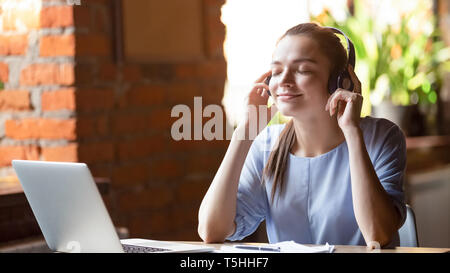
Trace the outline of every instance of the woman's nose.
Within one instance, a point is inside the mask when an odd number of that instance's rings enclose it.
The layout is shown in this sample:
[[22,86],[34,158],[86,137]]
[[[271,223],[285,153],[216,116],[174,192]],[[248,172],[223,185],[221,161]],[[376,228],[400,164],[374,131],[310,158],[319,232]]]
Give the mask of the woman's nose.
[[293,74],[288,71],[284,71],[286,72],[282,73],[279,83],[280,86],[292,86],[294,83],[294,79]]

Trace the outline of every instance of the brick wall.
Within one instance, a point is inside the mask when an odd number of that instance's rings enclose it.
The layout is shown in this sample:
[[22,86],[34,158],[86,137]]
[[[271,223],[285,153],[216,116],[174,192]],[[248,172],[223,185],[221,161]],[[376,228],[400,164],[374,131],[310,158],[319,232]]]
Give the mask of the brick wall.
[[[205,58],[198,61],[179,63],[116,63],[113,55],[116,44],[113,27],[112,0],[81,0],[81,5],[72,6],[61,0],[17,0],[14,7],[5,5],[8,0],[0,0],[3,28],[0,32],[0,80],[4,82],[5,89],[0,92],[0,177],[12,174],[10,163],[11,159],[25,159],[57,161],[86,162],[95,176],[111,178],[110,192],[105,200],[115,225],[128,227],[132,237],[179,240],[197,240],[197,213],[200,202],[216,171],[228,145],[228,141],[173,141],[170,135],[171,124],[177,119],[170,116],[172,107],[181,103],[193,107],[194,96],[203,96],[203,105],[221,103],[226,75],[226,64],[223,54],[224,27],[220,20],[220,9],[225,0],[203,0]],[[27,8],[35,5],[41,8]]]

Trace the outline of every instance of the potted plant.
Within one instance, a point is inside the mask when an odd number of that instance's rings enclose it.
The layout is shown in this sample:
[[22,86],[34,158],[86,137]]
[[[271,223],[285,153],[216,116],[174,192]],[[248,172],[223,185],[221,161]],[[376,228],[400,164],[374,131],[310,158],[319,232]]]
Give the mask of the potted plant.
[[[408,136],[421,135],[426,129],[424,124],[428,124],[428,132],[436,121],[437,106],[443,73],[450,70],[450,49],[444,46],[444,42],[439,40],[439,33],[433,16],[424,17],[419,7],[409,13],[401,14],[399,21],[395,24],[379,24],[375,14],[371,14],[359,1],[354,1],[354,11],[352,15],[347,9],[345,19],[339,21],[334,18],[328,10],[324,10],[320,15],[310,18],[323,25],[336,27],[342,30],[352,41],[355,47],[357,62],[355,66],[358,75],[363,85],[363,94],[366,98],[363,108],[363,115],[370,114],[374,116],[387,118],[399,125]],[[415,28],[411,22],[420,23],[422,28]]]

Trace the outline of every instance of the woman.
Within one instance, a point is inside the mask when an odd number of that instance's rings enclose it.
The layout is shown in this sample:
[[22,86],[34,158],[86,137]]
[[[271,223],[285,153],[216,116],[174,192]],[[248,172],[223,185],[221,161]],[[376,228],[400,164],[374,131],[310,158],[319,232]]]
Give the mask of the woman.
[[[250,122],[249,114],[235,131],[222,163],[200,206],[198,233],[206,243],[228,240],[239,240],[253,233],[261,222],[265,219],[269,243],[290,240],[305,244],[369,245],[374,246],[398,245],[398,230],[404,222],[406,213],[402,183],[406,161],[405,139],[401,130],[394,124],[384,119],[360,118],[362,100],[360,83],[351,66],[347,67],[347,54],[339,39],[331,30],[312,23],[305,23],[291,28],[279,39],[273,55],[272,68],[257,80],[247,97],[247,108],[267,105],[269,89],[275,104],[270,108],[271,117],[277,111],[292,118],[287,124],[265,127],[255,140],[238,138],[237,135],[247,132]],[[347,68],[354,85],[354,90],[339,89],[328,91],[329,81]],[[269,85],[263,82],[268,76],[272,76]]]

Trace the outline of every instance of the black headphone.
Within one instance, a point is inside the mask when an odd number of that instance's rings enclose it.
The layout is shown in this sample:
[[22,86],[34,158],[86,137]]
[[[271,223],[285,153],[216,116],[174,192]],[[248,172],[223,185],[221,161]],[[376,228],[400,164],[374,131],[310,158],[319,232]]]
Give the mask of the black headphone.
[[347,51],[348,55],[347,62],[343,71],[336,75],[330,75],[328,83],[328,90],[331,95],[336,89],[340,88],[348,90],[354,90],[354,85],[351,79],[351,77],[348,71],[348,65],[352,65],[353,69],[355,66],[355,51],[353,43],[351,41],[343,32],[336,28],[330,27],[325,28],[331,29],[334,33],[343,35],[345,37],[347,44]]
[[[354,90],[354,85],[349,74],[348,69],[349,63],[354,69],[355,65],[355,51],[353,43],[351,41],[343,32],[336,28],[332,27],[324,27],[329,29],[335,33],[343,35],[346,40],[347,44],[347,51],[348,55],[347,62],[343,71],[336,75],[330,75],[328,82],[328,92],[331,94],[339,88],[350,90]],[[265,79],[265,84],[269,85],[270,79],[271,79],[271,75]],[[272,94],[267,90],[269,96]]]

